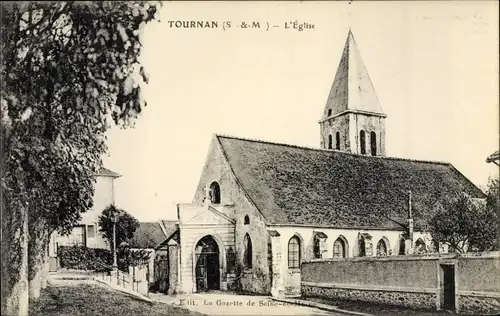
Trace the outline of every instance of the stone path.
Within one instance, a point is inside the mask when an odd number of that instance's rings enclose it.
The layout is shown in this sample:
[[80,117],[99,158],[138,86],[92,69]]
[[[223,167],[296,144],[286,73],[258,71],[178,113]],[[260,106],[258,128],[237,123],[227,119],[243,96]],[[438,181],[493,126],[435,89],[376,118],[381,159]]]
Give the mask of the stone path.
[[272,300],[270,297],[229,294],[225,293],[199,293],[174,296],[156,293],[150,293],[149,297],[154,301],[165,303],[209,315],[278,315],[282,316],[295,315],[300,315],[317,316],[321,315],[340,316],[344,316],[347,314],[326,311],[312,307],[301,306],[287,302],[280,302]]

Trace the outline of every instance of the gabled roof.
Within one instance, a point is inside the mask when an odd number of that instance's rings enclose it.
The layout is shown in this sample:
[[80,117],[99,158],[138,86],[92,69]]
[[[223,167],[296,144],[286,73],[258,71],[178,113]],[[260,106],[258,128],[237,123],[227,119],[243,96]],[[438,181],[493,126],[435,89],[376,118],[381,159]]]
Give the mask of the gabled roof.
[[162,220],[161,222],[164,233],[166,237],[168,237],[174,233],[178,228],[178,221],[174,220]]
[[179,228],[176,229],[176,230],[172,232],[169,236],[156,246],[155,249],[163,249],[168,246],[169,242],[173,241],[177,244],[181,243],[180,242],[180,237]]
[[484,197],[484,193],[448,163],[356,155],[332,150],[315,149],[225,136],[216,136],[216,140],[220,143],[223,153],[243,190],[263,215],[269,224],[284,225],[304,225],[321,227],[389,229],[401,230],[406,221],[408,206],[408,191],[412,191],[412,210],[416,229],[424,227],[433,214],[435,203],[462,191],[473,197],[480,198]]
[[103,167],[99,172],[97,175],[99,176],[103,176],[108,177],[117,178],[121,177],[121,175],[115,172]]
[[[366,68],[351,30],[349,30],[339,65],[332,85],[330,91],[324,111],[323,118],[336,115],[348,111],[356,111],[367,112],[378,115],[385,116]],[[330,109],[332,114],[328,115]]]
[[[164,240],[168,237],[161,221],[155,222],[140,222],[139,227],[134,234],[133,239],[129,240],[129,244],[131,248],[142,248],[140,249],[149,248],[154,248]],[[172,225],[168,225],[169,233]]]

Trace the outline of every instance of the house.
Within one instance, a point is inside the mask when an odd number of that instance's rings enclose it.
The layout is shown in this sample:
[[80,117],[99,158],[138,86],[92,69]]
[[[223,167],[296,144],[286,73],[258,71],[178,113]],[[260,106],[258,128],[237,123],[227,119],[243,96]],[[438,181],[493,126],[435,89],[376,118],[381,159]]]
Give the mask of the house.
[[300,294],[301,262],[314,258],[341,258],[363,256],[393,256],[427,251],[434,247],[429,235],[425,233],[428,220],[435,213],[435,204],[458,192],[465,192],[476,198],[483,198],[485,194],[449,163],[385,157],[385,122],[387,115],[383,112],[351,31],[349,31],[338,68],[320,121],[320,148],[313,148],[221,135],[213,136],[197,188],[191,203],[177,204],[178,228],[162,245],[168,252],[170,267],[169,288],[178,293],[188,293],[212,290],[235,290],[279,296]]
[[115,203],[114,181],[122,175],[103,167],[96,176],[96,180],[94,196],[93,207],[82,214],[82,218],[69,235],[63,236],[55,232],[51,236],[49,246],[49,258],[51,258],[51,268],[55,270],[55,257],[57,257],[57,246],[63,246],[80,245],[92,248],[101,248],[110,249],[108,242],[98,232],[98,218],[106,207]]
[[178,228],[177,221],[161,220],[154,222],[140,222],[138,228],[135,232],[133,237],[128,242],[131,251],[144,251],[149,252],[150,255],[148,265],[148,282],[153,283],[161,277],[155,271],[155,262],[161,260],[157,256],[156,250],[159,245],[175,232]]

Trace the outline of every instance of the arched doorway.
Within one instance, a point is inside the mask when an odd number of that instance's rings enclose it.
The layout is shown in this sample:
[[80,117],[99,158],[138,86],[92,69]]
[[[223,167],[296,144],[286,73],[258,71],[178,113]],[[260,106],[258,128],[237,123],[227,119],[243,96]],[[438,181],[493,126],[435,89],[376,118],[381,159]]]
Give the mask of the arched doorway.
[[196,292],[200,292],[212,290],[220,290],[220,271],[219,248],[213,236],[207,235],[198,242],[195,249],[196,269],[195,267],[196,279]]

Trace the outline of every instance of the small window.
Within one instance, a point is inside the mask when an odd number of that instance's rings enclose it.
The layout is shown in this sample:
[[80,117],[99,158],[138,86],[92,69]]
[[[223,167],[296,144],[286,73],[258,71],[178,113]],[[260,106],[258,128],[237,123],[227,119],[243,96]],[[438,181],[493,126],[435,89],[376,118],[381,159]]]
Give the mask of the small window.
[[218,183],[217,182],[213,182],[210,186],[209,196],[212,203],[217,204],[219,204],[221,199],[220,187]]
[[415,243],[414,252],[416,254],[421,254],[426,252],[426,245],[424,241],[420,238],[419,237]]
[[336,147],[334,147],[338,150],[340,150],[340,133],[338,132],[336,132]]
[[245,234],[244,243],[244,267],[247,268],[252,268],[253,255],[252,244],[250,237],[247,232],[246,236]]
[[399,240],[399,249],[398,254],[400,255],[404,255],[406,254],[405,247],[405,239],[401,237]]
[[319,238],[314,238],[314,243],[313,247],[314,257],[317,258],[321,258],[320,243],[320,242]]
[[376,133],[372,131],[370,135],[371,154],[372,156],[376,156],[377,154],[377,146]]
[[366,246],[364,238],[359,238],[358,242],[359,252],[359,256],[361,257],[365,257],[366,255]]
[[85,231],[85,227],[83,226],[75,226],[72,231],[71,235],[70,236],[70,244],[77,246],[85,246],[86,244]]
[[300,241],[298,237],[297,236],[293,236],[289,241],[288,246],[288,267],[291,269],[299,268],[300,266]]
[[328,149],[332,149],[332,145],[333,141],[332,139],[332,135],[328,135]]
[[87,228],[87,237],[90,238],[95,238],[95,226],[93,225],[88,225]]
[[244,225],[249,225],[250,224],[250,220],[248,215],[245,215],[244,220]]
[[365,137],[365,133],[362,129],[360,132],[360,146],[361,154],[366,154],[366,146]]
[[330,109],[328,109],[328,116],[331,116],[332,112],[332,110]]

